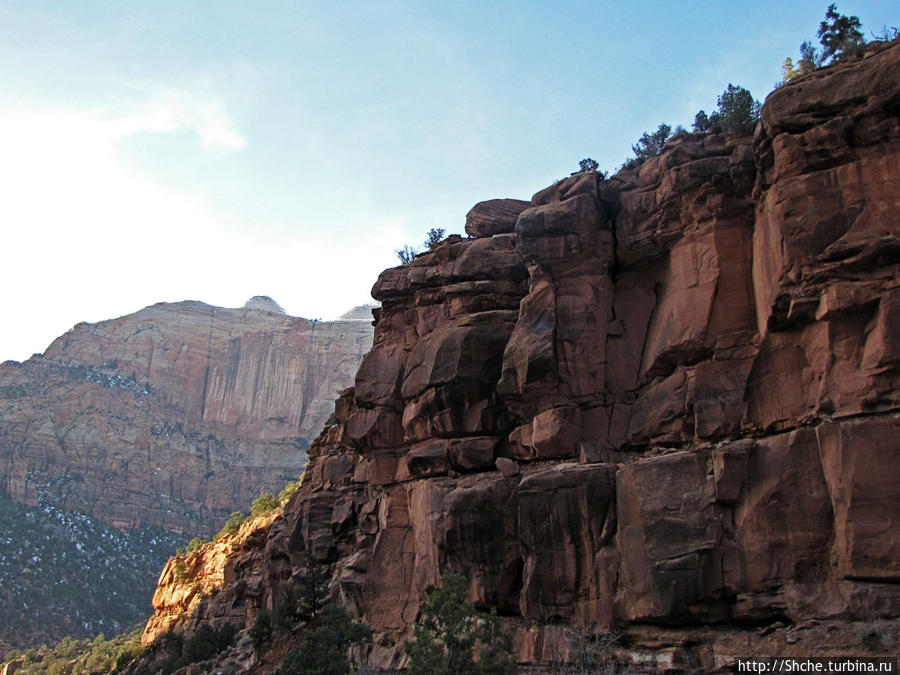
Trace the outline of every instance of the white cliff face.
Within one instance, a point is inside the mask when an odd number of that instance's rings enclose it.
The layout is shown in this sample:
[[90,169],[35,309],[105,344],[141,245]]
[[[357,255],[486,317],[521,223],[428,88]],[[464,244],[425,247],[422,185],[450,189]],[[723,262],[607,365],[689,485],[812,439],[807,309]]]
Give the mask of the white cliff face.
[[373,310],[381,306],[376,303],[372,303],[354,307],[340,316],[338,320],[345,321],[353,320],[354,321],[360,321],[373,322]]
[[79,324],[55,341],[43,356],[0,366],[0,486],[16,499],[33,505],[41,493],[51,493],[67,508],[77,508],[120,527],[150,523],[195,534],[212,534],[232,511],[246,508],[259,492],[276,491],[302,472],[308,441],[320,431],[339,392],[352,384],[353,374],[372,341],[372,326],[362,321],[315,322],[288,316],[272,299],[256,297],[240,309],[225,309],[192,301],[156,304],[127,316],[95,324]]
[[286,314],[285,310],[275,301],[271,297],[258,295],[251,298],[243,305],[243,309],[252,309],[269,312],[277,314]]

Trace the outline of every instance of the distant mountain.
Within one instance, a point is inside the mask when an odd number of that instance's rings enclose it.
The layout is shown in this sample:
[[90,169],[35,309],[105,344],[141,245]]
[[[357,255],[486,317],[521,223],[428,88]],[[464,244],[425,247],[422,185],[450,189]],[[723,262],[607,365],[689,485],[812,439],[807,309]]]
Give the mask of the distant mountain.
[[225,309],[198,302],[159,303],[124,317],[95,324],[81,323],[53,342],[46,352],[23,363],[9,362],[0,365],[0,488],[16,500],[32,506],[46,493],[62,508],[81,511],[120,528],[151,524],[182,533],[208,535],[217,530],[232,511],[243,508],[261,491],[276,491],[302,472],[309,440],[321,429],[339,392],[352,384],[352,375],[372,342],[371,324],[353,320],[322,322],[287,316],[272,299],[257,296],[240,309]]
[[0,365],[0,494],[4,528],[0,543],[0,644],[34,644],[68,635],[86,635],[119,630],[148,616],[149,600],[158,572],[176,545],[196,535],[207,537],[216,532],[233,511],[246,510],[258,493],[278,490],[303,472],[309,440],[321,430],[339,393],[348,386],[372,339],[371,321],[345,320],[322,322],[288,316],[273,299],[258,295],[240,309],[225,309],[198,302],[159,303],[124,317],[94,324],[81,323],[53,342],[46,352],[21,363],[9,361]]
[[380,306],[376,304],[367,304],[358,306],[346,312],[339,317],[339,320],[367,321],[372,322],[373,320],[373,310],[377,309]]

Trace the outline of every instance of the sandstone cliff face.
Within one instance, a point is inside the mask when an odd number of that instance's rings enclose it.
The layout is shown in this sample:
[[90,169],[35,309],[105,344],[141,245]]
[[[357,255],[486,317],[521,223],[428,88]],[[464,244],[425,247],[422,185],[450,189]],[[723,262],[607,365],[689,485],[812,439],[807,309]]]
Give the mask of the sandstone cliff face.
[[580,636],[624,630],[617,657],[692,671],[718,668],[736,654],[896,653],[900,602],[900,498],[895,472],[900,453],[900,117],[900,46],[895,45],[856,63],[840,65],[783,87],[769,95],[755,137],[681,134],[634,176],[576,175],[536,194],[530,203],[501,200],[478,204],[468,216],[469,239],[451,238],[410,265],[384,271],[372,291],[380,302],[374,344],[336,408],[338,421],[314,442],[305,484],[257,543],[225,561],[221,592],[202,600],[193,616],[161,601],[144,637],[149,641],[164,628],[190,631],[201,621],[237,620],[249,626],[259,607],[270,607],[306,549],[333,565],[333,591],[378,633],[361,664],[402,666],[401,643],[443,570],[454,568],[470,576],[470,599],[510,616],[522,662],[536,664],[572,657]]
[[21,364],[10,361],[0,366],[0,486],[15,499],[34,506],[43,493],[67,509],[78,510],[120,527],[154,524],[171,530],[207,535],[216,531],[232,511],[245,508],[260,491],[277,491],[301,472],[308,440],[320,431],[333,406],[333,397],[348,385],[371,340],[371,324],[365,321],[314,322],[284,315],[272,300],[256,298],[243,309],[224,309],[197,302],[161,303],[127,316],[95,324],[80,324],[54,342],[45,353]]

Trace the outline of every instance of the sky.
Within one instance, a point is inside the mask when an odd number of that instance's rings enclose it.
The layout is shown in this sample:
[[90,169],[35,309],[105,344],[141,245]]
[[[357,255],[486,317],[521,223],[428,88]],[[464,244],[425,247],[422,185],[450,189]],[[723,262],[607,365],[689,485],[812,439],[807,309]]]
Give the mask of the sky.
[[[305,2],[0,0],[0,317],[0,360],[24,360],[80,321],[104,321],[161,301],[197,300],[237,308],[253,295],[271,295],[290,315],[329,319],[367,301],[379,271],[399,263],[394,251],[407,244],[420,247],[430,227],[463,234],[466,211],[481,200],[504,197],[525,198],[576,169],[585,156],[614,171],[631,153],[631,143],[663,122],[688,126],[699,109],[711,111],[728,83],[741,84],[762,101],[780,78],[782,62],[815,34],[828,2],[768,0],[655,2],[458,0]],[[900,23],[897,0],[838,2],[839,12],[859,16],[867,33]]]

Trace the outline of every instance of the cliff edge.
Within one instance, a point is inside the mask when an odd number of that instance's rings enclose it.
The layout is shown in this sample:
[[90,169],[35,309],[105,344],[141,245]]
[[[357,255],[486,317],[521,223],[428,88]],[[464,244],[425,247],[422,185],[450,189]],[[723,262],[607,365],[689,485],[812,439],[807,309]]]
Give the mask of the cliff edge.
[[[384,271],[373,288],[377,319],[373,346],[336,406],[337,421],[314,442],[304,483],[281,514],[222,561],[222,582],[187,613],[180,610],[165,570],[144,642],[169,629],[189,633],[202,623],[251,625],[260,608],[273,606],[291,573],[302,568],[305,550],[332,566],[332,593],[377,632],[374,642],[355,656],[360,667],[399,667],[405,663],[401,647],[427,595],[448,568],[468,575],[470,599],[507,617],[521,662],[539,668],[570,661],[596,635],[616,635],[608,652],[617,660],[688,673],[723,668],[737,655],[896,654],[900,603],[900,492],[895,485],[900,439],[900,45],[894,44],[857,62],[842,64],[789,83],[769,95],[754,137],[679,133],[635,174],[577,174],[539,192],[528,202],[497,200],[479,203],[468,215],[468,239],[453,236],[409,265]],[[252,655],[244,669],[264,672]]]

